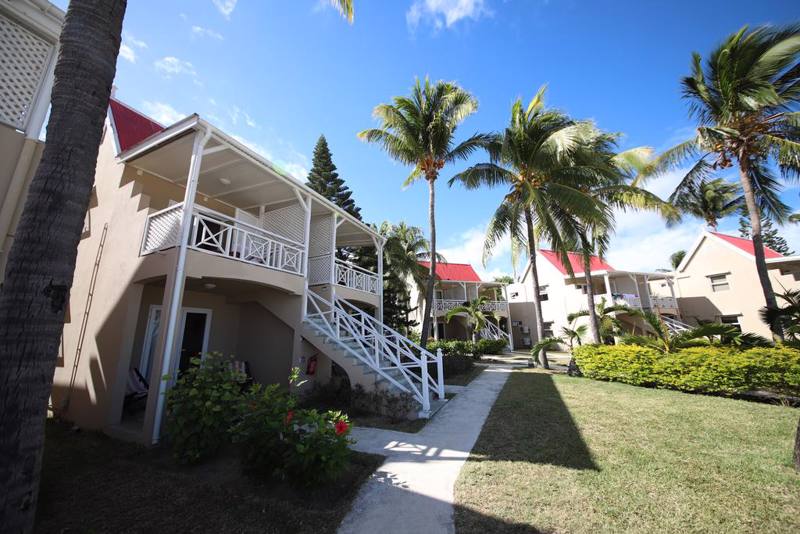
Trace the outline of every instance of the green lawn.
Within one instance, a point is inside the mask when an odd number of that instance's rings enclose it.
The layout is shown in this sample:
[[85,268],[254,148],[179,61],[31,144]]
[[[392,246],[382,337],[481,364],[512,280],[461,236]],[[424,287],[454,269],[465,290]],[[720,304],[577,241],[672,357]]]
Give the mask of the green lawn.
[[48,422],[36,528],[36,533],[92,533],[206,532],[223,533],[334,533],[347,512],[360,486],[384,460],[379,456],[354,453],[350,467],[340,480],[326,486],[307,489],[273,481],[258,481],[242,476],[238,461],[230,455],[219,460],[193,467],[178,467],[164,449],[150,449],[117,441],[93,432],[74,432],[64,425]]
[[456,484],[456,527],[459,534],[491,532],[800,532],[800,476],[791,467],[792,444],[800,410],[750,402],[656,390],[526,370],[513,372],[500,395]]

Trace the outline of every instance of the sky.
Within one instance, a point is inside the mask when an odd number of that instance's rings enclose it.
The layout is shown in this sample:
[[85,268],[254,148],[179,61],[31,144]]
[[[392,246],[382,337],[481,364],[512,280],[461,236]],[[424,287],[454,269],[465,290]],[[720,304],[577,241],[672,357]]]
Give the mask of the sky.
[[[621,147],[650,146],[659,151],[689,137],[694,130],[680,93],[679,79],[688,73],[693,50],[706,55],[717,43],[743,25],[784,24],[800,19],[797,0],[633,0],[355,0],[355,21],[351,26],[324,0],[129,0],[116,78],[116,97],[167,125],[194,112],[233,135],[301,180],[311,165],[311,152],[320,133],[326,136],[341,177],[347,182],[366,222],[403,221],[427,229],[428,188],[424,182],[401,188],[410,169],[392,161],[382,150],[357,139],[357,132],[376,125],[371,109],[397,95],[408,94],[416,77],[454,81],[477,97],[480,109],[457,130],[457,141],[475,132],[498,131],[506,125],[512,103],[519,97],[527,102],[541,85],[548,84],[547,103],[579,119],[592,119],[604,130],[623,133]],[[438,185],[436,218],[439,249],[450,262],[470,262],[484,278],[512,272],[509,242],[501,243],[486,266],[480,264],[485,227],[503,195],[503,190],[468,191],[445,184],[448,178],[478,158],[444,168]],[[671,252],[691,247],[703,225],[692,219],[670,229],[654,214],[628,213],[619,215],[607,260],[618,269],[645,270],[668,267]],[[666,198],[681,175],[677,171],[649,183],[650,189]],[[781,229],[791,246],[800,252],[800,225]],[[783,199],[793,207],[800,206],[796,185],[785,189]],[[737,234],[736,217],[723,220],[719,230]],[[64,9],[68,0],[55,0]]]

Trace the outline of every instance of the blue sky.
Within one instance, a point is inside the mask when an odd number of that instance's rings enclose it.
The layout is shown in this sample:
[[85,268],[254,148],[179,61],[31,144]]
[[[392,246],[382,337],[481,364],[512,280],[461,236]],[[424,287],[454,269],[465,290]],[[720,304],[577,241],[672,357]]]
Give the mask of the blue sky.
[[[118,98],[168,124],[193,111],[240,138],[298,177],[310,167],[310,156],[318,135],[325,133],[341,176],[346,179],[367,221],[400,220],[427,228],[427,189],[422,182],[402,191],[400,187],[409,170],[391,161],[380,149],[357,140],[356,132],[375,124],[370,114],[374,106],[408,90],[416,76],[455,81],[478,97],[480,108],[459,130],[459,136],[503,128],[515,97],[530,98],[541,84],[548,83],[548,104],[579,118],[593,118],[601,128],[624,133],[623,147],[647,145],[661,150],[692,132],[686,106],[680,97],[679,78],[688,72],[691,51],[706,53],[722,38],[745,24],[787,23],[799,18],[796,0],[633,1],[487,0],[356,0],[355,23],[349,26],[324,0],[177,0],[171,1],[129,0],[116,82]],[[473,192],[447,188],[445,180],[461,167],[445,167],[438,191],[437,223],[440,247],[450,261],[471,261],[478,269],[483,231],[502,194],[501,190]],[[653,269],[667,266],[669,253],[692,244],[701,226],[694,220],[668,230],[654,214],[621,215],[608,260],[620,269]],[[507,243],[481,273],[511,272]],[[652,182],[652,190],[667,196],[678,174]],[[787,227],[784,235],[800,251],[800,229]],[[786,189],[786,202],[798,206],[798,188]],[[735,231],[737,220],[729,220],[720,228]]]

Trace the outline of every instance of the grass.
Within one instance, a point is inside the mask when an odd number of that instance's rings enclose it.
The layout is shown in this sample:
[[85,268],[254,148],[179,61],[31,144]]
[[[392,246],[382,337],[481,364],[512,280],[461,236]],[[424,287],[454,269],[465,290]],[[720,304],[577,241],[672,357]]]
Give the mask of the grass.
[[475,364],[469,371],[455,375],[445,375],[445,385],[467,386],[472,380],[476,378],[485,370],[485,366]]
[[353,453],[351,466],[339,480],[323,487],[305,488],[274,481],[259,481],[243,476],[236,459],[229,457],[194,467],[178,467],[164,449],[148,449],[132,444],[119,442],[93,432],[73,432],[66,426],[48,422],[36,528],[36,532],[104,532],[127,533],[141,532],[298,533],[333,533],[346,514],[360,486],[383,461],[381,456]]
[[497,400],[455,488],[457,533],[474,533],[494,531],[517,532],[800,532],[800,475],[792,469],[792,445],[800,409],[609,383],[527,370],[514,371]]

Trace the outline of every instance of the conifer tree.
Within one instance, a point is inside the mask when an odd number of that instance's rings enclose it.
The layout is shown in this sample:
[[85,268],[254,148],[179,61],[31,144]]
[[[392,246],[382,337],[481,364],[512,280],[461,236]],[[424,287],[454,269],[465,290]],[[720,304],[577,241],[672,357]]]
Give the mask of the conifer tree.
[[[779,234],[778,229],[774,227],[772,222],[769,218],[762,215],[761,220],[761,229],[763,245],[784,255],[792,255],[793,252],[785,239]],[[739,230],[741,237],[752,239],[750,219],[746,216],[741,216],[739,220]]]
[[352,198],[352,191],[345,185],[345,181],[338,174],[337,169],[332,160],[332,155],[324,135],[320,135],[313,152],[312,168],[309,172],[307,183],[311,188],[342,208],[361,221],[360,209]]

